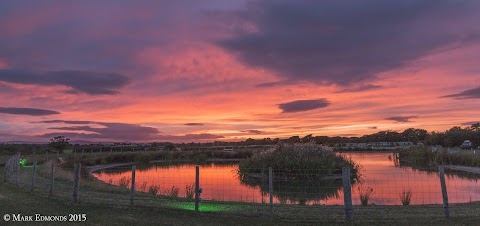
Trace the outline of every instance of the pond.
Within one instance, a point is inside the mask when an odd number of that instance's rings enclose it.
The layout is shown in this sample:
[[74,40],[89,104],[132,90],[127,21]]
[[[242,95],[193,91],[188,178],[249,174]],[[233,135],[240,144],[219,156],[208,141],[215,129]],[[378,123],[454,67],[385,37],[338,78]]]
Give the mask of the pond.
[[[354,205],[360,204],[359,193],[367,189],[374,189],[369,202],[378,205],[401,205],[400,194],[405,191],[412,191],[411,204],[442,204],[442,195],[438,173],[415,169],[405,166],[400,166],[395,160],[395,153],[343,153],[346,157],[350,158],[360,165],[361,179],[352,185],[352,197]],[[233,201],[263,203],[269,203],[268,186],[268,178],[259,179],[257,184],[241,180],[237,172],[238,164],[234,163],[211,163],[200,166],[200,186],[203,190],[201,196],[202,200]],[[186,197],[187,191],[195,183],[195,164],[189,164],[165,165],[158,164],[143,168],[137,168],[136,175],[136,190],[147,192],[153,188],[158,188],[158,194],[171,196]],[[293,187],[274,181],[274,202],[289,204],[308,204],[343,205],[343,190],[340,181],[326,181],[315,184],[321,184],[314,187],[307,184]],[[449,203],[462,203],[480,201],[480,184],[479,177],[472,174],[448,172],[446,176],[447,189],[449,197]],[[102,181],[116,185],[127,184],[131,176],[131,169],[119,167],[94,172],[93,175]]]

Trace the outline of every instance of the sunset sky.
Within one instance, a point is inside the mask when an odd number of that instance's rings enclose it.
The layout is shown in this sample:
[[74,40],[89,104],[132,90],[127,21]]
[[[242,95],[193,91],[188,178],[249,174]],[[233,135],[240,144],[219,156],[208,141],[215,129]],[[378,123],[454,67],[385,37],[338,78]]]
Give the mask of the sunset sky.
[[252,138],[283,138],[295,135],[359,136],[385,130],[401,131],[411,127],[442,131],[454,126],[466,126],[480,120],[480,0],[402,0],[397,1],[375,0],[325,1],[303,0],[176,0],[104,0],[65,1],[43,0],[31,1],[1,0],[0,5],[0,141],[47,141],[55,135],[64,135],[71,139],[99,142],[118,141],[144,142],[159,141],[185,142],[230,141]]

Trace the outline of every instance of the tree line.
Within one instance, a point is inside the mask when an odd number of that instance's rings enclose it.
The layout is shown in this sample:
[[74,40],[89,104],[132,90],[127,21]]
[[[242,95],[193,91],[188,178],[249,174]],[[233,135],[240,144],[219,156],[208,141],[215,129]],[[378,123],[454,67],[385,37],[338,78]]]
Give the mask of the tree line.
[[[314,136],[311,134],[303,137],[297,136],[293,136],[285,139],[273,138],[254,139],[250,138],[243,141],[230,142],[218,141],[207,143],[187,143],[175,144],[168,142],[160,142],[151,143],[149,149],[155,150],[159,145],[165,149],[174,149],[175,147],[196,146],[236,146],[259,145],[274,145],[280,142],[291,143],[307,143],[311,142],[319,144],[328,145],[347,143],[393,142],[398,142],[409,141],[415,144],[422,143],[426,145],[441,145],[445,147],[451,147],[460,146],[466,140],[470,140],[474,146],[480,146],[480,123],[476,123],[472,125],[465,127],[456,126],[442,132],[432,132],[422,129],[409,128],[401,132],[388,130],[358,137],[346,137],[336,136],[332,137],[326,136]],[[99,149],[105,151],[111,150],[113,147],[108,147],[98,144],[94,147],[91,145],[80,145],[76,144],[72,146],[69,142],[69,139],[62,136],[52,138],[49,144],[0,144],[0,151],[4,154],[18,150],[19,146],[23,150],[46,150],[51,149],[58,150],[62,150],[66,148],[81,149],[87,147],[93,149]]]
[[[442,132],[429,131],[422,129],[409,128],[401,132],[388,130],[366,135],[359,137],[347,137],[335,136],[331,137],[327,136],[314,136],[311,134],[303,137],[297,136],[293,136],[286,139],[272,139],[268,138],[260,139],[249,139],[239,142],[235,142],[236,144],[245,145],[271,145],[279,142],[294,143],[304,143],[313,142],[318,144],[329,145],[347,143],[360,143],[383,142],[401,142],[408,141],[414,144],[422,143],[426,145],[441,145],[447,147],[459,146],[466,140],[470,140],[475,145],[480,145],[480,123],[478,123],[465,127],[456,126]],[[224,145],[232,144],[232,142],[220,142]]]

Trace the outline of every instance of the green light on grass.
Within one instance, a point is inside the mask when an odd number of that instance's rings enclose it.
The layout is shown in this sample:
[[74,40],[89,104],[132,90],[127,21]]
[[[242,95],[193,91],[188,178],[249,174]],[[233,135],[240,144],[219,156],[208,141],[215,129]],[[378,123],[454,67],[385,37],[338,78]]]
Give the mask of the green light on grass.
[[19,162],[20,166],[23,168],[31,168],[34,166],[32,165],[26,165],[26,159],[21,159]]
[[[199,210],[201,212],[211,212],[230,211],[239,209],[239,206],[231,205],[227,204],[211,203],[200,203]],[[172,207],[175,207],[181,209],[194,211],[195,209],[195,205],[192,201],[192,203],[172,203]]]

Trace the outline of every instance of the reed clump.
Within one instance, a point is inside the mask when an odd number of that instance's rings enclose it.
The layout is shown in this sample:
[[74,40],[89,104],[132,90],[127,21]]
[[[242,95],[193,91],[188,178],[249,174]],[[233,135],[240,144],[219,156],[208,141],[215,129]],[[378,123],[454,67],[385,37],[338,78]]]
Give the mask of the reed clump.
[[150,185],[148,191],[148,193],[155,195],[157,195],[159,190],[160,190],[160,187],[157,185]]
[[369,201],[371,197],[374,193],[374,192],[373,188],[369,187],[364,188],[366,187],[359,186],[358,189],[360,200],[362,206],[368,206]]
[[406,190],[404,189],[400,195],[400,197],[402,204],[403,205],[405,206],[410,205],[411,199],[413,194],[411,190]]
[[195,183],[190,184],[192,185],[186,185],[186,198],[190,200],[193,199],[195,192]]

